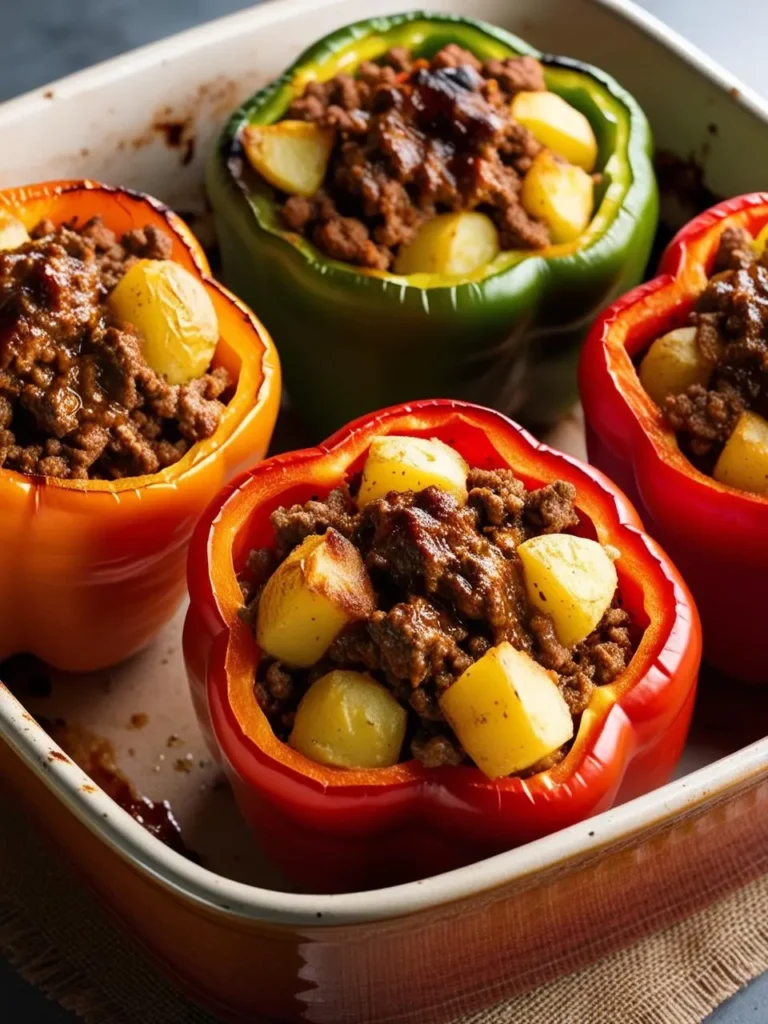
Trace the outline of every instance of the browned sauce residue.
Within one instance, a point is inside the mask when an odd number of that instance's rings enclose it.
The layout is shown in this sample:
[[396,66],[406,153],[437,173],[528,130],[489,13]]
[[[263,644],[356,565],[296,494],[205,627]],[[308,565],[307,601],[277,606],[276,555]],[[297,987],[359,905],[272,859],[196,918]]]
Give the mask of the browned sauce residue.
[[[661,202],[661,215],[648,265],[646,279],[655,276],[658,262],[664,250],[682,224],[693,218],[723,199],[706,185],[704,167],[691,155],[686,160],[667,150],[658,150],[655,156],[654,165],[658,183]],[[710,125],[708,130],[711,136],[717,135],[717,125]]]
[[228,116],[232,108],[241,100],[241,84],[239,80],[233,80],[223,75],[219,75],[214,78],[200,85],[194,98],[194,104],[196,108],[204,107],[209,110],[212,118],[218,121]]
[[[164,106],[155,112],[147,129],[129,142],[135,150],[152,144],[159,134],[168,147],[179,151],[182,166],[188,166],[194,158],[196,150],[196,123],[207,121],[218,122],[225,118],[241,98],[240,83],[224,76],[218,76],[203,84],[179,106]],[[121,150],[125,145],[124,141],[117,146]]]
[[194,123],[191,117],[169,119],[162,117],[152,121],[152,131],[163,135],[167,147],[181,150],[181,162],[184,167],[190,164],[194,157],[196,141],[194,129]]
[[[196,862],[200,860],[184,843],[179,825],[168,801],[154,801],[138,791],[117,765],[114,748],[109,741],[93,734],[88,730],[74,725],[69,725],[60,719],[53,721],[39,720],[40,724],[67,752],[72,759],[90,778],[95,786],[99,787],[149,832],[170,848]],[[51,759],[68,760],[58,752],[51,751]]]
[[655,169],[661,194],[673,195],[686,208],[692,210],[694,215],[720,201],[721,197],[715,194],[705,183],[703,166],[692,157],[684,159],[668,151],[658,150],[655,159]]
[[[186,846],[171,807],[167,801],[154,801],[139,792],[117,765],[115,752],[111,743],[80,726],[67,724],[62,718],[51,719],[24,711],[23,716],[25,720],[39,724],[64,751],[50,749],[47,756],[48,763],[70,763],[70,759],[90,777],[93,783],[84,783],[81,788],[82,792],[93,793],[98,785],[149,832],[154,835],[166,845],[194,861],[199,862],[198,856]],[[46,667],[36,659],[26,654],[0,662],[0,676],[14,695],[20,699],[46,697],[51,693],[52,683]],[[140,728],[147,724],[149,716],[144,713],[135,713],[130,720],[132,728]],[[182,741],[173,734],[174,740]]]
[[181,145],[186,126],[186,121],[172,122],[159,122],[154,125],[155,129],[163,133],[165,136],[167,144],[171,147],[176,147]]

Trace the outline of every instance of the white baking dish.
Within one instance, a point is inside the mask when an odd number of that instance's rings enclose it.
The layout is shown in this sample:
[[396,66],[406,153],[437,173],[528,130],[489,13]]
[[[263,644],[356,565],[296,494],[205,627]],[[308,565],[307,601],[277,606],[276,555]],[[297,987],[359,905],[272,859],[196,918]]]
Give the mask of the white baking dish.
[[[159,843],[90,783],[2,685],[0,691],[0,772],[122,920],[192,994],[233,1019],[251,1020],[258,1011],[284,1019],[338,1022],[441,1020],[520,991],[625,944],[768,869],[768,738],[768,694],[706,686],[679,779],[663,789],[537,843],[450,874],[388,890],[329,897],[290,894],[258,859],[234,815],[226,792],[209,799],[213,768],[196,766],[205,753],[186,696],[176,623],[148,652],[112,673],[84,680],[55,680],[53,696],[35,702],[33,711],[79,721],[111,739],[130,776],[152,796],[171,796],[191,843],[216,871],[197,866]],[[215,132],[234,105],[279,72],[305,45],[342,23],[403,8],[403,0],[281,0],[197,29],[63,80],[0,107],[0,187],[56,178],[89,177],[146,190],[196,218],[193,226],[205,232],[202,166]],[[768,106],[648,14],[621,0],[433,0],[432,8],[485,18],[510,29],[544,50],[578,57],[603,67],[634,92],[650,117],[659,145],[702,162],[709,187],[723,196],[765,187],[768,162]],[[173,772],[170,748],[160,756],[169,733],[177,733],[196,764],[195,773]],[[134,711],[150,714],[147,729],[130,732],[124,726]],[[580,445],[578,430],[566,423],[560,440],[573,451]]]

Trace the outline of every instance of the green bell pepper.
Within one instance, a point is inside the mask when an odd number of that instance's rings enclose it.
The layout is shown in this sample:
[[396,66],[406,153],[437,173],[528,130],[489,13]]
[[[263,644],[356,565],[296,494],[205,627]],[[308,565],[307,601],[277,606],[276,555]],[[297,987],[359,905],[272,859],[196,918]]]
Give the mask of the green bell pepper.
[[[542,54],[500,28],[464,18],[414,13],[370,19],[338,30],[309,48],[281,77],[248,100],[229,118],[208,167],[207,188],[217,221],[225,280],[261,317],[277,343],[289,393],[302,418],[316,431],[327,432],[366,411],[423,397],[457,397],[496,407],[533,423],[552,422],[576,398],[576,364],[582,336],[600,308],[642,279],[657,222],[658,196],[651,163],[652,141],[648,123],[637,102],[606,73],[575,61]],[[466,280],[419,274],[417,279],[353,266],[329,258],[306,239],[282,228],[272,189],[247,166],[239,138],[245,125],[276,123],[310,80],[326,80],[382,56],[396,45],[427,58],[452,41],[484,60],[529,54],[543,62],[547,87],[586,115],[598,139],[596,206],[591,224],[576,241],[532,251],[507,251]]]

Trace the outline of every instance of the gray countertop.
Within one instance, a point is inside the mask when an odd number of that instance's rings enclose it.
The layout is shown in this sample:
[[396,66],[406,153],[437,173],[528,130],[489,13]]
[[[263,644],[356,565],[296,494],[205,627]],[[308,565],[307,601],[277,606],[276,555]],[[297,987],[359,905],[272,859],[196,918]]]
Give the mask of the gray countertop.
[[[166,0],[161,5],[154,0],[27,0],[23,4],[4,0],[2,7],[4,61],[0,62],[0,101],[88,65],[191,26],[252,5],[252,0]],[[671,25],[754,88],[768,96],[768,61],[764,58],[768,28],[768,3],[764,0],[730,0],[727,7],[704,0],[640,0],[642,6]],[[10,1024],[68,1024],[76,1019],[47,1001],[43,995],[26,984],[0,958],[0,1016]],[[764,975],[716,1011],[708,1024],[764,1024],[768,1019],[768,975]]]

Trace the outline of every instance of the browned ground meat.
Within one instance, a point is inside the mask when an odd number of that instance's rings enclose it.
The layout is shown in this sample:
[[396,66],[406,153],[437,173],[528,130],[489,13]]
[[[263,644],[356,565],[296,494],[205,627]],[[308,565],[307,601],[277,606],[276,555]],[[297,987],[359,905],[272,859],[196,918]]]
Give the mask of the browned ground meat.
[[279,508],[272,515],[271,520],[276,536],[275,548],[278,559],[282,560],[296,546],[308,536],[324,533],[330,526],[347,538],[351,538],[357,524],[356,505],[346,489],[339,489],[331,492],[326,501],[310,501],[304,505],[298,505],[287,508]]
[[510,117],[510,100],[519,90],[545,90],[541,63],[530,57],[489,60],[484,66],[470,53],[451,43],[429,60],[414,59],[402,47],[391,50],[380,64],[365,61],[355,77],[344,73],[325,83],[310,82],[285,117],[313,121],[337,131],[337,140],[323,189],[310,199],[293,195],[283,201],[282,216],[287,226],[310,237],[322,251],[339,260],[376,269],[389,269],[399,246],[409,243],[425,220],[437,212],[480,209],[495,219],[503,249],[536,249],[549,243],[546,226],[525,214],[519,199],[522,179],[540,148],[530,132]]
[[215,432],[224,408],[222,397],[231,383],[227,370],[216,369],[183,386],[172,386],[149,367],[142,356],[140,338],[130,324],[115,322],[103,301],[130,266],[139,258],[166,259],[171,253],[171,238],[151,226],[129,232],[120,239],[96,217],[81,227],[71,224],[58,227],[44,220],[32,231],[32,241],[15,250],[0,252],[0,467],[32,475],[78,479],[115,478],[153,473],[178,461],[193,444]]
[[[347,485],[332,491],[327,498],[273,511],[274,547],[252,551],[242,582],[247,620],[254,621],[261,589],[278,564],[307,536],[335,528],[351,540],[361,552],[376,592],[377,609],[367,621],[354,623],[341,632],[322,661],[307,671],[292,669],[264,656],[255,683],[255,696],[281,740],[291,732],[295,708],[309,685],[333,667],[365,669],[385,684],[411,713],[409,741],[411,754],[427,766],[462,763],[467,757],[440,712],[439,697],[468,667],[495,645],[507,640],[556,674],[562,694],[576,720],[587,706],[595,686],[611,682],[625,669],[637,645],[638,632],[616,598],[595,631],[575,648],[566,648],[557,641],[551,618],[528,607],[516,546],[532,536],[568,530],[578,524],[573,485],[559,481],[530,492],[511,470],[471,470],[468,479],[469,503],[461,508],[452,496],[433,487],[420,492],[391,493],[359,510]],[[544,770],[564,755],[561,750],[531,770]]]
[[710,472],[723,446],[732,433],[739,415],[748,408],[763,416],[768,415],[768,256],[758,258],[752,248],[750,235],[740,229],[726,229],[723,233],[708,284],[698,299],[691,319],[696,328],[696,343],[701,353],[715,367],[708,386],[693,385],[680,395],[671,395],[666,399],[665,413],[686,452],[700,468]]

